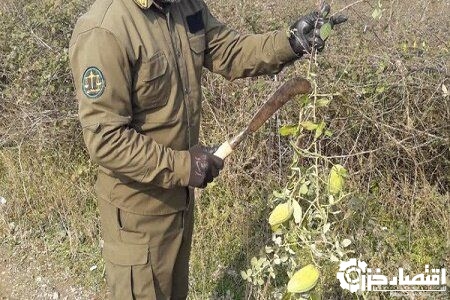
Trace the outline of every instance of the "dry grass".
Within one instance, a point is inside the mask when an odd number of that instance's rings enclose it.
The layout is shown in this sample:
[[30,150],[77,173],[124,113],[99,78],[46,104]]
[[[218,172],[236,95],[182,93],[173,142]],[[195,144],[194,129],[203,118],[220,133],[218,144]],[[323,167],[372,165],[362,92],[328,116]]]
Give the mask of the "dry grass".
[[[404,265],[416,271],[426,263],[450,267],[449,144],[449,126],[450,106],[442,91],[443,83],[450,89],[447,1],[383,1],[385,12],[380,22],[370,17],[375,1],[364,2],[349,9],[350,21],[331,36],[328,47],[319,59],[320,71],[318,77],[320,93],[337,93],[330,107],[319,111],[335,134],[321,142],[321,153],[346,166],[352,175],[349,187],[354,196],[341,206],[345,217],[337,229],[353,237],[357,254],[374,265],[383,262],[389,270]],[[61,269],[70,266],[80,281],[94,289],[102,289],[101,272],[86,272],[90,265],[99,264],[98,223],[92,186],[96,168],[89,163],[81,141],[67,60],[66,48],[73,23],[90,1],[68,1],[8,1],[0,3],[0,133],[0,195],[8,200],[7,205],[0,208],[0,231],[2,242],[20,246],[25,249],[57,258]],[[279,126],[297,121],[300,103],[291,103],[240,148],[227,162],[227,166],[214,187],[208,187],[198,200],[196,208],[196,229],[192,261],[191,298],[198,299],[228,297],[240,299],[258,294],[241,280],[239,272],[267,240],[269,232],[265,221],[268,215],[268,199],[273,189],[283,186],[292,152],[289,140],[278,135]],[[201,141],[207,144],[221,142],[227,135],[237,132],[278,84],[291,76],[305,74],[308,62],[303,59],[276,76],[227,82],[218,76],[208,73],[203,80],[204,102]],[[222,1],[208,1],[215,15],[240,31],[248,33],[284,28],[298,16],[313,7],[314,2],[272,1]],[[343,297],[331,271],[322,280],[326,299]],[[353,1],[334,1],[334,8],[342,8]]]

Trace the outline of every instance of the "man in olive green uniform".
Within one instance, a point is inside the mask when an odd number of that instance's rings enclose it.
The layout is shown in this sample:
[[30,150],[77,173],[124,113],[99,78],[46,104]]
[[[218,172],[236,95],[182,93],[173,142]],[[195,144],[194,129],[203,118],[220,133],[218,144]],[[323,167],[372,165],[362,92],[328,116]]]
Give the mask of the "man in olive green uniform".
[[315,12],[302,18],[291,27],[291,34],[281,31],[258,35],[241,35],[225,26],[212,16],[203,0],[97,0],[88,12],[78,20],[70,44],[70,58],[79,104],[79,115],[86,145],[92,160],[100,165],[96,188],[104,242],[103,253],[106,264],[107,283],[114,299],[186,299],[188,291],[188,268],[193,222],[193,187],[204,187],[216,177],[223,166],[223,161],[211,154],[214,149],[198,145],[201,104],[201,75],[203,66],[231,80],[243,77],[277,73],[287,64],[314,49],[323,50],[324,43],[317,35],[317,31],[324,22],[339,23],[344,20],[321,17],[329,12],[329,6],[321,13]]

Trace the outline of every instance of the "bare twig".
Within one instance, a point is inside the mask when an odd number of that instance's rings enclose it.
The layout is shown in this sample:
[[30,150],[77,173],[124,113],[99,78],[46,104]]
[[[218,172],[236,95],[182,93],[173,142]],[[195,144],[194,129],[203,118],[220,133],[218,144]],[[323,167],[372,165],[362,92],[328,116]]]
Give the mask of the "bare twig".
[[359,0],[355,2],[350,4],[339,10],[333,13],[331,16],[333,16],[346,10],[350,8],[363,2],[367,2],[367,0]]

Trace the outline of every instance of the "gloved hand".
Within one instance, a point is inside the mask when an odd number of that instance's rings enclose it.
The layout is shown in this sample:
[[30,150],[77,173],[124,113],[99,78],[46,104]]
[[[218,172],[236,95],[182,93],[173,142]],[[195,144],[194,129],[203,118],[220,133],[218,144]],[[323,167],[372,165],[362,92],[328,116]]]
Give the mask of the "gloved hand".
[[198,144],[188,149],[191,157],[191,169],[189,181],[189,186],[203,188],[207,187],[207,184],[213,181],[213,179],[219,175],[219,171],[223,168],[224,163],[222,159],[212,154],[218,149],[218,146],[208,147]]
[[330,11],[330,6],[323,1],[320,12],[316,11],[302,17],[293,24],[290,28],[289,42],[294,52],[299,56],[312,52],[312,49],[316,49],[319,53],[325,48],[325,41],[320,36],[320,29],[324,24],[329,23],[333,29],[335,26],[348,20],[347,16],[342,15],[332,16],[331,18],[327,18]]

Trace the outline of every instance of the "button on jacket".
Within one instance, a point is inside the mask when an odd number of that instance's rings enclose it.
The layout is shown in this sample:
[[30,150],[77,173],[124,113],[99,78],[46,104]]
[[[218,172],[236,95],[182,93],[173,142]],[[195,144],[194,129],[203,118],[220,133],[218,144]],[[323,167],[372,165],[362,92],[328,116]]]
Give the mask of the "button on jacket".
[[97,0],[88,12],[78,20],[70,44],[70,58],[79,104],[79,115],[87,148],[92,160],[100,165],[96,188],[98,195],[123,210],[135,213],[153,215],[173,213],[185,209],[190,169],[190,156],[187,150],[198,142],[201,106],[201,75],[203,66],[231,80],[243,77],[277,73],[287,63],[296,58],[284,31],[278,31],[265,34],[241,35],[225,26],[212,16],[205,3],[200,0],[186,0],[172,4],[159,11],[154,4],[148,9],[142,9],[131,0]]

